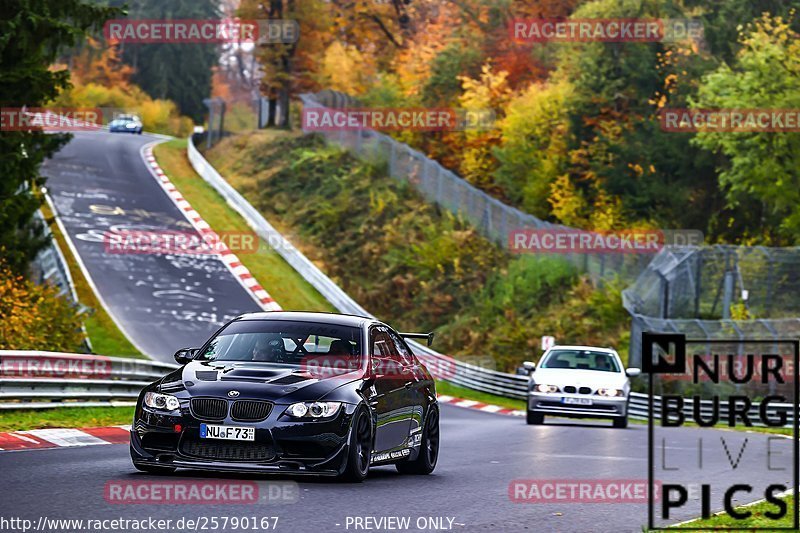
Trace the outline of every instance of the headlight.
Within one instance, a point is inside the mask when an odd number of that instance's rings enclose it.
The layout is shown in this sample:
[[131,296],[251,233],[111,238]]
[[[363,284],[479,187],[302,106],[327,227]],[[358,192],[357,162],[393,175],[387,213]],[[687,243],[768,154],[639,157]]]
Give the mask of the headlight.
[[172,411],[177,409],[180,407],[180,403],[177,397],[171,395],[152,392],[147,392],[144,397],[144,404],[149,407],[156,409]]
[[307,402],[303,403],[296,403],[291,405],[286,409],[285,414],[295,418],[325,418],[335,416],[341,406],[341,402]]
[[558,387],[553,385],[539,384],[534,386],[533,390],[537,392],[548,393],[554,393],[559,391]]
[[597,394],[601,396],[612,397],[619,397],[624,396],[624,391],[620,389],[610,388],[601,388],[597,390]]

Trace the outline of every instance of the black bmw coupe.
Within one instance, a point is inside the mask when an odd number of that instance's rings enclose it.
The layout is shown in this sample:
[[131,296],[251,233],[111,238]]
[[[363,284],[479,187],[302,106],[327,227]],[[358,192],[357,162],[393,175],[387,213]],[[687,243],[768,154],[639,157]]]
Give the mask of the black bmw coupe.
[[439,414],[433,378],[409,348],[403,337],[433,337],[422,334],[398,333],[385,324],[367,317],[323,313],[271,312],[245,314],[227,323],[199,349],[179,349],[174,358],[183,366],[145,388],[138,399],[131,435],[131,456],[136,469],[153,473],[169,473],[181,468],[221,471],[326,475],[362,482],[372,465],[394,464],[400,473],[427,474],[435,469],[439,448]]

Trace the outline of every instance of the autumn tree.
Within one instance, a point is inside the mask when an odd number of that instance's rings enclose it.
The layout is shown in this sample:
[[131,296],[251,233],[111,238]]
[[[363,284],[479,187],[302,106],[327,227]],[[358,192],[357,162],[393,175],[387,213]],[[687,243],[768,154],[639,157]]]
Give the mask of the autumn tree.
[[[119,10],[94,5],[78,0],[9,0],[4,3],[4,15],[0,22],[0,71],[2,75],[0,86],[0,106],[7,108],[38,107],[55,98],[59,91],[69,86],[69,72],[65,69],[49,69],[62,49],[74,45],[90,31],[99,29],[105,20],[119,14]],[[2,179],[0,183],[0,256],[13,271],[20,273],[25,272],[28,264],[47,241],[40,226],[33,221],[33,213],[38,209],[41,199],[33,193],[46,181],[39,173],[39,167],[43,160],[57,151],[70,138],[65,135],[52,135],[39,131],[4,131],[0,137],[0,151],[2,155]]]
[[[723,154],[724,158],[720,163],[719,178],[729,207],[745,214],[755,204],[765,207],[760,220],[751,220],[751,226],[742,229],[748,237],[758,237],[759,241],[774,242],[780,244],[797,244],[800,223],[800,132],[724,132],[702,131],[696,135],[695,144],[711,152]],[[800,109],[800,34],[793,30],[786,19],[765,14],[742,32],[740,39],[742,46],[732,66],[724,64],[705,77],[693,105],[700,108],[725,109]]]
[[49,285],[37,285],[12,272],[6,265],[0,263],[0,349],[25,350],[41,349],[45,345],[48,350],[71,352],[79,350],[84,338],[77,310],[69,301],[58,295],[58,289]]

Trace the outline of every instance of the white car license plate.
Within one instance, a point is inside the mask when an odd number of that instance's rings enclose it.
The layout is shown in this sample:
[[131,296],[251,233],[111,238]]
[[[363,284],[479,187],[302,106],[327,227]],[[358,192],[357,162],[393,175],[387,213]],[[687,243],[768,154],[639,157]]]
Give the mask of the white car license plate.
[[582,398],[562,397],[562,403],[566,404],[577,405],[592,405],[593,403],[592,399]]
[[200,424],[200,438],[248,441],[255,441],[255,427],[243,427],[218,425]]

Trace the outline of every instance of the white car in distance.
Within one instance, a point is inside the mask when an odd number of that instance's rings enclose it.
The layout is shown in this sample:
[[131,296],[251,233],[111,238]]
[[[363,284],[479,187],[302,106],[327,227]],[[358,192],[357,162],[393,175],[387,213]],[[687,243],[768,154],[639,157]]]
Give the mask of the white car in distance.
[[630,391],[630,377],[639,376],[640,370],[636,368],[624,368],[618,353],[614,349],[585,346],[555,346],[548,349],[537,365],[527,361],[523,365],[529,374],[527,424],[543,424],[545,415],[582,418],[604,418],[613,420],[614,427],[625,428],[628,423],[628,402]]

